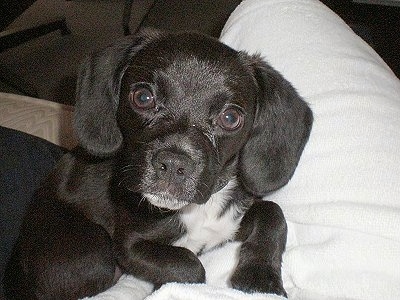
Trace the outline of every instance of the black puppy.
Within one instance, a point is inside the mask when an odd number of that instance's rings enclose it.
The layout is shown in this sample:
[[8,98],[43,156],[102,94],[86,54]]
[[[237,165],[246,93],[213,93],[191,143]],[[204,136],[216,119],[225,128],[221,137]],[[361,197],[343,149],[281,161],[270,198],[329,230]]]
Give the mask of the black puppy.
[[11,299],[73,299],[96,294],[112,286],[123,272],[151,282],[157,287],[167,282],[205,282],[205,270],[196,255],[230,240],[242,241],[239,262],[231,280],[233,288],[249,292],[266,292],[286,295],[281,278],[281,262],[286,240],[286,223],[281,209],[275,203],[262,201],[261,197],[285,185],[293,174],[311,129],[312,113],[290,84],[276,71],[258,57],[234,50],[214,39],[195,33],[164,33],[145,31],[136,36],[127,38],[88,58],[84,63],[78,80],[75,128],[81,147],[62,158],[58,166],[38,191],[26,215],[5,279],[7,294]]

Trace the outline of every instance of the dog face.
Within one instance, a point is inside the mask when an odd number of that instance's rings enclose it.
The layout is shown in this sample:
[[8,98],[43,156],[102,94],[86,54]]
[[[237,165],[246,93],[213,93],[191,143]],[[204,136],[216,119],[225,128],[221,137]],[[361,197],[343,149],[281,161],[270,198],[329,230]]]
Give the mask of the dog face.
[[200,204],[206,202],[214,192],[220,188],[225,179],[232,177],[240,151],[247,140],[253,124],[257,101],[257,86],[250,68],[244,64],[237,52],[218,42],[196,35],[163,37],[152,42],[134,56],[122,79],[120,101],[117,116],[124,141],[124,159],[121,181],[128,189],[142,193],[153,205],[169,208],[179,208],[193,202]]
[[287,81],[258,57],[238,52],[211,38],[196,33],[176,33],[142,32],[135,37],[128,38],[91,57],[84,63],[78,84],[75,122],[77,135],[83,147],[93,154],[99,156],[118,154],[118,184],[132,191],[143,194],[152,204],[170,209],[178,209],[190,203],[204,203],[231,179],[236,176],[243,187],[251,194],[261,196],[284,185],[292,175],[310,131],[312,119],[311,112]]

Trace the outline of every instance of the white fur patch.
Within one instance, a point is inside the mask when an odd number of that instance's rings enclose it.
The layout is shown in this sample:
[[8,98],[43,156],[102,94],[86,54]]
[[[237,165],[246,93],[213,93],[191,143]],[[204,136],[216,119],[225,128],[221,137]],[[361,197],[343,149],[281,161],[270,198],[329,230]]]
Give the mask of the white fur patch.
[[227,200],[229,199],[231,191],[236,185],[236,179],[229,182],[223,189],[212,195],[206,203],[201,205],[195,204],[190,204],[182,209],[180,215],[180,220],[187,232],[172,245],[177,246],[184,247],[197,254],[201,251],[207,251],[233,238],[240,225],[241,218],[237,218],[237,205],[232,205],[221,217],[220,215]]
[[155,195],[148,193],[143,194],[143,196],[152,204],[160,208],[164,208],[172,210],[177,210],[189,204],[187,203],[189,202],[182,201],[178,201],[166,195]]

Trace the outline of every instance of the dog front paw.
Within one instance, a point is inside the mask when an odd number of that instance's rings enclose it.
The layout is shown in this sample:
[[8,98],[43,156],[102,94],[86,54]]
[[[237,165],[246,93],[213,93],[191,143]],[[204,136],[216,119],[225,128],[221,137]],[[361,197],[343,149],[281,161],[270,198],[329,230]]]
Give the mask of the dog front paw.
[[236,270],[231,279],[231,283],[233,288],[249,293],[253,293],[257,292],[262,293],[269,293],[287,297],[287,294],[283,287],[280,271],[275,271],[272,267],[268,267],[256,265],[248,265],[246,266],[240,267]]

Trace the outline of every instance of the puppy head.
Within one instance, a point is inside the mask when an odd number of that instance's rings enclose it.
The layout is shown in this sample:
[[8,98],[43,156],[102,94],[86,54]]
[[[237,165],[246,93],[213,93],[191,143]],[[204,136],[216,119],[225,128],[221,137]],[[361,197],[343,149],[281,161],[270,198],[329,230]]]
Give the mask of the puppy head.
[[287,81],[258,57],[235,51],[214,39],[196,33],[174,33],[144,32],[133,38],[128,38],[93,56],[84,63],[78,86],[75,127],[82,146],[94,155],[103,156],[118,153],[118,184],[132,191],[141,193],[154,205],[171,209],[178,209],[190,203],[204,203],[229,180],[236,176],[243,187],[251,194],[261,196],[285,184],[292,175],[310,131],[312,119],[311,112]]

